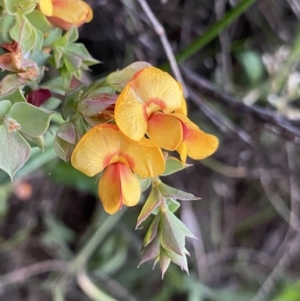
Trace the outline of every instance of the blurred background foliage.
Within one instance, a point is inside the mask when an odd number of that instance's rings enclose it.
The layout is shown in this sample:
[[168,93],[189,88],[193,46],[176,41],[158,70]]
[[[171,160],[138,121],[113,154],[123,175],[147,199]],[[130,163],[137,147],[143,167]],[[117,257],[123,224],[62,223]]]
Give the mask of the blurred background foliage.
[[[31,158],[17,174],[13,183],[0,170],[0,300],[57,301],[111,300],[130,301],[136,300],[159,301],[242,301],[247,300],[300,301],[300,212],[299,161],[300,117],[299,84],[300,36],[299,31],[300,5],[298,0],[156,0],[148,2],[152,11],[164,28],[173,51],[179,62],[189,95],[188,102],[191,119],[204,130],[218,136],[221,145],[214,157],[198,162],[190,162],[194,166],[166,179],[169,184],[201,197],[201,201],[185,202],[178,214],[199,240],[188,240],[190,275],[185,274],[175,265],[171,266],[162,281],[159,268],[154,269],[147,263],[137,268],[141,255],[140,250],[145,227],[134,230],[138,214],[147,193],[136,208],[125,209],[113,216],[105,215],[96,195],[96,180],[85,176],[58,159],[51,145],[60,120],[59,115],[53,115],[51,127],[45,136],[46,150],[42,153],[37,148],[32,150]],[[94,11],[94,20],[80,29],[80,38],[92,55],[103,63],[93,66],[89,81],[126,66],[134,61],[142,60],[170,71],[167,58],[159,38],[138,2],[129,0],[95,0],[90,2]],[[212,84],[214,88],[209,92],[205,87]]]

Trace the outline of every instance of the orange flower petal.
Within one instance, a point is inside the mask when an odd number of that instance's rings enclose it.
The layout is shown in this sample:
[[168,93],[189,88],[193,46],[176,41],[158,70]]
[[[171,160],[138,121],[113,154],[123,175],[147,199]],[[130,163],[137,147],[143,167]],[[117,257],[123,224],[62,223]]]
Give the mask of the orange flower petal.
[[93,176],[102,171],[110,162],[109,158],[113,157],[114,155],[119,153],[120,147],[120,142],[124,136],[117,128],[109,127],[103,127],[100,125],[94,127],[85,134],[80,140],[72,154],[71,161],[72,165],[77,169],[89,176]]
[[138,142],[134,142],[127,138],[128,144],[123,143],[122,148],[122,153],[132,154],[134,164],[131,165],[132,170],[142,178],[146,178],[153,177],[157,176],[163,173],[165,168],[165,162],[163,154],[159,146],[151,140],[144,138]]
[[91,21],[92,17],[93,17],[93,13],[89,5],[83,1],[77,0],[52,0],[53,7],[53,11],[52,16],[60,19],[70,24],[72,24],[76,25]]
[[150,139],[157,143],[160,147],[170,151],[176,150],[183,138],[182,125],[180,120],[172,115],[160,113],[155,113],[149,118],[148,123],[147,133]]
[[106,124],[101,125],[97,125],[85,134],[81,139],[74,150],[71,158],[71,162],[74,167],[89,176],[93,176],[101,171],[110,164],[119,162],[123,163],[131,168],[142,178],[153,177],[163,173],[165,165],[163,155],[159,146],[145,138],[138,142],[129,139],[114,125]]
[[186,163],[187,155],[187,146],[185,142],[182,142],[177,149],[177,151],[180,155],[181,160],[184,165]]
[[185,115],[186,117],[188,112],[187,108],[187,104],[183,94],[183,90],[182,86],[178,81],[178,84],[182,92],[182,97],[181,104],[179,108],[174,111],[177,113],[179,113]]
[[215,152],[218,147],[219,143],[218,139],[215,136],[208,134],[204,132],[199,129],[197,130],[193,129],[189,129],[189,132],[187,137],[185,141],[183,142],[186,144],[187,150],[187,155],[193,159],[194,159],[198,160],[203,159],[211,155]]
[[104,208],[107,213],[112,214],[116,212],[121,208],[123,204],[127,206],[134,206],[138,203],[141,194],[141,190],[139,181],[129,167],[121,163],[116,163],[108,166],[105,170],[99,182],[98,189],[99,196]]
[[144,104],[136,100],[136,95],[133,89],[128,85],[126,85],[122,92],[119,96],[116,103],[115,110],[115,119],[118,126],[123,133],[128,137],[133,140],[137,141],[143,138],[145,133],[147,129],[147,120],[148,116],[145,113]]
[[182,98],[182,91],[177,83],[169,74],[154,67],[147,67],[137,72],[126,86],[118,98],[115,109],[115,116],[116,122],[120,129],[125,135],[134,140],[138,140],[143,137],[147,129],[147,121],[151,114],[158,111],[162,111],[166,113],[170,113],[181,106]]
[[52,0],[40,0],[39,5],[39,7],[43,15],[44,14],[46,16],[52,16],[53,13],[53,9]]
[[182,93],[181,89],[176,81],[167,73],[157,68],[153,67],[149,67],[143,69],[136,74],[133,79],[130,83],[133,90],[137,93],[137,97],[149,106],[152,103],[160,107],[158,109],[166,113],[169,113],[180,107],[182,99]]

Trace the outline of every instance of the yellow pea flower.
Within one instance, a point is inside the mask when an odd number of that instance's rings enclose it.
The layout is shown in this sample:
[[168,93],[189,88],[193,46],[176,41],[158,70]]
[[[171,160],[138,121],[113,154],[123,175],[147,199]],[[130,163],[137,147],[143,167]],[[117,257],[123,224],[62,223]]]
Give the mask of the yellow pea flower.
[[139,70],[127,84],[119,96],[116,103],[115,110],[115,119],[117,124],[122,132],[131,139],[138,141],[146,134],[156,143],[162,148],[171,151],[178,151],[183,162],[185,163],[188,156],[194,159],[203,159],[209,156],[215,152],[218,146],[218,139],[214,136],[206,133],[199,129],[199,127],[187,118],[187,106],[183,94],[181,85],[174,80],[170,75],[152,66]]
[[41,11],[49,20],[53,24],[61,28],[66,30],[70,29],[73,25],[78,27],[84,23],[87,23],[91,21],[93,17],[93,12],[90,6],[86,2],[79,0],[40,0],[39,7]]
[[[181,107],[182,103],[182,93],[181,88],[178,84],[169,74],[151,66],[138,71],[126,85],[117,100],[115,108],[115,119],[118,126],[125,135],[131,139],[137,141],[143,138],[147,131],[148,123],[150,117],[158,112],[170,113]],[[181,141],[177,140],[177,146]]]
[[102,124],[94,127],[83,136],[77,145],[71,157],[71,162],[74,167],[90,177],[95,175],[103,171],[103,175],[100,179],[98,186],[98,193],[106,212],[112,214],[121,208],[123,204],[127,206],[135,206],[139,201],[141,192],[140,183],[136,174],[143,178],[155,177],[164,172],[165,165],[164,158],[161,149],[153,142],[148,139],[144,138],[138,142],[133,141],[127,137],[120,131],[116,125],[108,124]]

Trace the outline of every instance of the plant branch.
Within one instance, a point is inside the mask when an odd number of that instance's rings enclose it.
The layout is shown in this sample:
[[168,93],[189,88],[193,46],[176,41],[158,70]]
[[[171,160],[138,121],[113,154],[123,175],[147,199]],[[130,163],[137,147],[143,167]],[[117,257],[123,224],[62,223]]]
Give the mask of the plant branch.
[[56,271],[65,272],[67,269],[69,264],[65,261],[59,260],[48,260],[40,262],[24,267],[15,270],[4,275],[0,276],[0,288],[2,289],[6,286],[12,284],[24,281],[33,276],[43,273],[52,271]]
[[218,88],[211,83],[203,77],[197,74],[190,69],[186,67],[182,67],[183,74],[187,81],[196,88],[199,93],[204,96],[213,100],[215,100],[226,107],[226,109],[230,109],[241,115],[241,114],[249,116],[258,121],[264,124],[270,125],[276,129],[276,133],[281,135],[287,139],[291,140],[296,143],[300,144],[300,124],[289,120],[284,116],[272,110],[264,108],[259,107],[254,105],[250,106],[245,105],[241,100],[239,100],[232,96],[223,92],[218,91]]
[[139,3],[144,12],[148,18],[154,29],[156,33],[159,37],[160,39],[165,52],[175,77],[182,85],[185,97],[188,97],[188,91],[186,90],[184,82],[179,68],[177,63],[171,46],[165,32],[164,28],[160,23],[152,11],[148,4],[146,0],[138,0]]

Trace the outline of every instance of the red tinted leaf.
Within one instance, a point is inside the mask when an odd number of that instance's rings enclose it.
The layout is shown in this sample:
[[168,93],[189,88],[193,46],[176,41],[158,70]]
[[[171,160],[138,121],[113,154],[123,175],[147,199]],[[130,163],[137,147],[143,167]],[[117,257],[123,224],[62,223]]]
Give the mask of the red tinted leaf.
[[28,102],[35,106],[39,107],[40,106],[51,97],[51,93],[50,90],[46,89],[37,89],[39,90],[35,90],[28,93],[26,97]]

